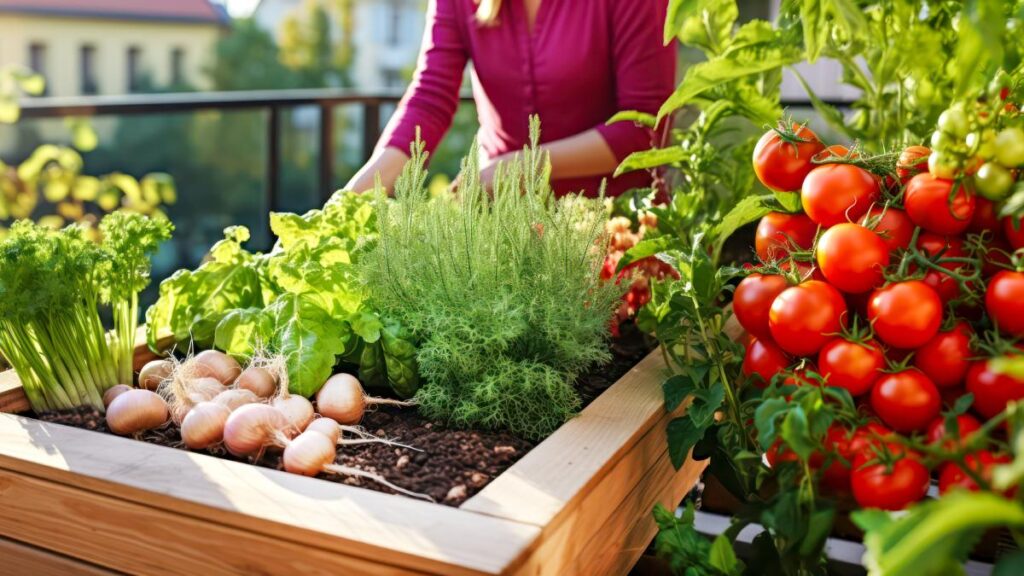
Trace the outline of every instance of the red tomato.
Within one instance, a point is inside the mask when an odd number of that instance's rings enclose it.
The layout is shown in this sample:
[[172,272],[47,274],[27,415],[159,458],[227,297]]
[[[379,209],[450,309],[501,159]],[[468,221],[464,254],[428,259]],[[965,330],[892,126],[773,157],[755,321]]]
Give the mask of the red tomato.
[[1024,398],[1024,379],[1016,378],[1008,374],[997,373],[991,369],[989,360],[974,361],[969,369],[966,378],[966,390],[974,396],[973,406],[975,411],[987,419],[991,418],[1004,410],[1008,402]]
[[958,432],[956,436],[947,433],[945,425],[945,418],[941,416],[932,421],[928,427],[926,435],[929,444],[937,444],[942,441],[944,447],[951,449],[961,444],[971,434],[980,429],[981,425],[980,421],[976,418],[968,414],[963,414],[956,417],[958,428]]
[[924,146],[914,145],[916,146],[910,146],[902,151],[897,161],[896,167],[896,171],[902,183],[906,184],[911,178],[917,174],[928,171],[928,160],[931,150]]
[[963,383],[969,367],[968,359],[971,355],[969,343],[973,332],[966,322],[960,322],[951,330],[939,333],[916,351],[914,359],[914,365],[933,381],[935,385],[942,388],[949,388],[958,386]]
[[805,178],[801,191],[801,199],[804,210],[810,219],[825,227],[849,221],[857,222],[880,197],[880,189],[878,181],[870,172],[849,164],[826,164],[815,167]]
[[859,222],[864,225],[874,230],[886,243],[889,250],[906,249],[911,242],[915,226],[903,210],[890,207],[885,208],[874,205]]
[[811,162],[812,158],[825,148],[813,131],[806,127],[793,124],[792,130],[800,141],[786,142],[775,129],[766,132],[757,143],[753,153],[754,171],[760,181],[771,190],[792,192],[799,190],[805,178],[814,166]]
[[897,373],[884,374],[875,382],[871,392],[870,402],[872,408],[882,420],[895,431],[905,433],[924,430],[932,420],[939,415],[941,408],[941,400],[938,390],[928,377],[916,370],[905,370]]
[[911,220],[919,226],[929,231],[944,235],[958,235],[965,231],[970,223],[976,206],[975,195],[968,192],[964,186],[958,184],[956,194],[952,194],[954,181],[935,178],[929,173],[921,173],[911,179],[904,192],[904,207]]
[[860,293],[867,292],[883,283],[883,271],[889,264],[889,251],[885,242],[878,234],[859,224],[841,223],[826,230],[819,239],[816,252],[818,265],[829,282],[838,289],[848,293]]
[[[980,491],[981,487],[955,462],[947,462],[942,466],[939,477],[939,492],[943,495],[954,489],[965,489],[971,491]],[[989,450],[980,450],[975,453],[966,455],[964,459],[967,467],[987,482],[991,482],[993,473],[993,466],[1008,463],[1013,460],[1006,454],[994,455]]]
[[879,339],[891,346],[902,349],[912,349],[921,346],[935,336],[942,323],[942,303],[936,292],[921,281],[914,280],[895,283],[874,291],[868,305],[868,317]]
[[998,235],[1002,229],[998,214],[996,203],[981,196],[977,196],[975,210],[967,230],[968,232],[981,233],[985,231],[990,231]]
[[770,337],[768,322],[769,310],[774,299],[790,285],[782,275],[763,275],[759,273],[753,273],[742,280],[735,290],[733,300],[733,310],[739,322],[747,332],[758,338],[765,338]]
[[850,439],[848,447],[851,455],[851,459],[860,453],[866,452],[873,446],[880,444],[887,437],[893,434],[893,431],[880,423],[872,421],[862,426],[856,430]]
[[774,375],[786,369],[790,363],[790,359],[779,347],[769,340],[753,339],[747,348],[742,367],[743,373],[748,376],[758,375],[762,381],[756,381],[762,386],[770,382]]
[[778,212],[771,212],[762,218],[757,228],[755,238],[755,249],[758,256],[762,261],[767,262],[782,259],[789,255],[795,246],[802,250],[808,250],[813,246],[817,231],[817,225],[804,214],[789,214]]
[[[961,258],[967,256],[962,239],[952,237],[948,237],[928,232],[924,232],[919,235],[917,248],[930,256],[936,256],[941,254],[941,258]],[[960,287],[956,280],[947,274],[930,268],[923,279],[924,283],[935,290],[944,303],[957,297],[960,292]],[[947,262],[940,265],[945,269],[954,271],[966,266],[959,263]]]
[[986,309],[989,315],[1000,331],[1015,338],[1024,337],[1024,272],[1004,270],[999,272],[990,280],[985,297]]
[[892,432],[877,422],[871,422],[853,430],[849,430],[838,424],[834,423],[828,429],[824,443],[825,447],[828,452],[841,458],[834,457],[830,465],[824,471],[822,477],[823,484],[834,491],[844,493],[850,492],[850,469],[852,463],[860,453],[867,453],[872,446],[880,444]]
[[818,365],[820,373],[825,378],[828,385],[846,389],[853,396],[859,396],[869,391],[885,365],[885,356],[875,341],[868,341],[863,344],[848,341],[842,338],[836,338],[825,345],[820,351],[818,357]]
[[1003,220],[1003,230],[1007,240],[1015,250],[1024,248],[1024,223],[1021,222],[1021,219],[1014,219],[1006,216]]
[[[893,463],[890,470],[882,463],[868,463],[875,455],[868,453],[861,453],[854,460],[851,475],[851,488],[856,501],[862,508],[877,508],[885,510],[902,510],[911,504],[920,500],[927,494],[930,480],[928,471],[916,455],[909,453],[904,454]],[[904,449],[897,445],[889,445],[892,452],[902,454]]]
[[815,280],[810,280],[786,289],[774,301],[769,312],[769,326],[773,339],[785,351],[798,356],[805,356],[817,353],[831,337],[842,329],[845,320],[846,306],[841,294],[833,287],[827,283]]

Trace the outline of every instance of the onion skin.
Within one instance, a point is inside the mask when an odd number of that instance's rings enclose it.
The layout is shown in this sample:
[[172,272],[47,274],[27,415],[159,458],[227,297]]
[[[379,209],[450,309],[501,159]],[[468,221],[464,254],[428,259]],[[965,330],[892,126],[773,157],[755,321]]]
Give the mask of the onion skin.
[[314,476],[321,472],[325,466],[333,462],[336,456],[335,444],[326,436],[318,432],[310,431],[301,434],[289,443],[284,451],[282,459],[285,471],[306,476]]
[[217,402],[207,401],[198,404],[191,409],[185,417],[181,425],[181,438],[189,449],[203,449],[218,443],[222,441],[226,422],[231,413],[228,407]]
[[132,387],[124,384],[119,384],[110,388],[104,392],[102,399],[105,407],[109,407],[110,403],[118,396],[125,392],[132,390]]
[[328,379],[318,392],[316,396],[318,410],[321,415],[330,418],[343,425],[356,425],[361,421],[366,409],[366,403],[365,394],[359,381],[352,375],[343,373],[332,376]]
[[162,382],[171,376],[174,370],[174,364],[170,360],[162,359],[157,359],[149,362],[143,366],[139,373],[138,379],[139,387],[147,390],[156,391]]
[[305,432],[316,432],[324,435],[330,439],[333,443],[337,444],[341,437],[341,429],[338,423],[330,418],[323,417],[314,419],[307,427]]
[[233,411],[238,408],[244,405],[259,402],[259,397],[249,390],[241,389],[230,389],[221,392],[213,398],[213,402],[220,404],[228,408],[229,412]]
[[268,446],[275,445],[277,433],[284,433],[290,427],[287,419],[284,414],[272,406],[257,403],[244,405],[232,412],[225,423],[224,432],[224,443],[229,452],[237,456],[247,456],[256,454]]
[[267,369],[257,366],[251,366],[242,371],[235,384],[237,388],[249,390],[257,396],[261,398],[268,398],[273,395],[277,388],[277,382],[272,373]]
[[146,430],[158,427],[168,421],[168,407],[166,401],[159,395],[149,390],[133,389],[122,393],[113,399],[107,410],[106,421],[108,426],[114,434],[125,435],[130,435]]
[[304,431],[308,425],[312,422],[315,416],[315,412],[310,401],[303,397],[291,395],[276,398],[272,403],[273,406],[283,413],[292,427],[298,432]]
[[206,350],[196,355],[188,361],[193,371],[194,376],[215,378],[225,386],[231,385],[241,374],[241,367],[235,359],[225,353],[215,350]]

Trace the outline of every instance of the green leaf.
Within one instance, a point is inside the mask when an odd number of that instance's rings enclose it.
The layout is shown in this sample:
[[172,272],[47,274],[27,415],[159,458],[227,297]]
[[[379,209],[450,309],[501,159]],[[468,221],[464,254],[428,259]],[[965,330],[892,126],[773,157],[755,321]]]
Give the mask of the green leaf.
[[669,454],[673,465],[677,470],[681,468],[694,445],[700,440],[704,433],[705,429],[697,427],[688,415],[671,420],[667,427]]
[[714,413],[720,408],[725,396],[725,388],[723,382],[717,381],[709,388],[702,390],[696,390],[691,404],[688,408],[688,414],[698,428],[706,429],[714,423]]
[[788,404],[785,398],[776,398],[765,399],[757,408],[755,412],[755,423],[758,433],[758,439],[762,449],[767,450],[774,442],[777,436],[775,425],[777,417],[788,409]]
[[822,101],[795,67],[790,69],[804,89],[813,107],[824,120],[832,127],[845,135],[850,136],[851,132],[842,113],[836,108]]
[[738,7],[735,0],[705,0],[699,11],[686,19],[678,35],[681,42],[686,45],[698,47],[706,54],[710,56],[719,56],[730,43],[730,38],[733,26],[739,15]]
[[822,31],[827,28],[825,20],[825,3],[821,0],[803,0],[800,4],[800,12],[801,22],[804,33],[804,43],[807,54],[807,62],[813,62],[818,58],[822,51],[825,38],[822,37]]
[[807,531],[804,537],[799,550],[801,556],[808,557],[812,557],[818,555],[824,546],[826,541],[832,530],[835,517],[835,509],[830,507],[820,507],[814,510],[810,515],[807,522]]
[[782,438],[786,445],[803,461],[808,460],[816,448],[817,444],[811,434],[809,427],[806,413],[800,405],[791,409],[783,420],[780,432]]
[[663,42],[666,46],[674,39],[682,27],[685,20],[696,11],[704,3],[700,0],[669,0],[667,15],[664,26],[663,37]]
[[653,128],[657,125],[657,121],[654,115],[633,110],[621,111],[613,115],[605,124],[608,125],[619,122],[633,122],[649,128]]
[[799,213],[802,209],[800,193],[796,192],[773,192],[773,195],[786,212],[791,213]]
[[626,267],[636,262],[650,257],[655,256],[680,244],[679,240],[673,235],[669,234],[642,240],[626,251],[620,259],[616,269],[617,272],[621,271]]
[[1024,551],[1017,550],[1012,552],[1007,553],[1001,556],[994,566],[991,576],[1018,576],[1024,573]]
[[311,398],[331,374],[338,355],[343,353],[352,334],[345,323],[336,321],[324,310],[308,299],[296,294],[284,294],[265,311],[274,319],[274,350],[286,359],[289,392]]
[[272,342],[274,328],[273,319],[265,314],[262,308],[243,308],[229,311],[220,321],[215,328],[214,344],[217,348],[238,359],[248,360],[259,349],[268,349]]
[[672,412],[678,408],[681,404],[696,388],[694,381],[690,375],[677,374],[668,378],[664,381],[662,386],[665,399],[665,407],[667,412]]
[[773,210],[765,202],[766,196],[746,196],[730,210],[714,228],[711,235],[719,246],[725,242],[735,231],[744,226],[761,218]]
[[689,155],[688,151],[678,146],[669,146],[671,147],[646,150],[632,153],[621,162],[614,172],[614,176],[618,176],[625,173],[637,170],[654,168],[666,165],[670,165],[683,160]]
[[733,549],[732,542],[723,534],[719,534],[713,541],[709,553],[708,560],[712,567],[726,574],[731,574],[735,572],[739,566],[737,558]]

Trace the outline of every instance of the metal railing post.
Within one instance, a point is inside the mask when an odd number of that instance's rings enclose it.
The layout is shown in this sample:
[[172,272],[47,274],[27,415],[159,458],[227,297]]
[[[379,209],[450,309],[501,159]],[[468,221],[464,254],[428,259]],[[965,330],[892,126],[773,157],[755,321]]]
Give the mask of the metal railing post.
[[[280,156],[280,109],[274,105],[270,105],[267,109],[268,114],[267,121],[267,130],[266,185],[266,202],[268,211],[275,211],[279,205],[278,200]],[[269,215],[268,217],[268,231],[269,229]]]
[[325,202],[334,191],[333,177],[334,173],[334,104],[324,102],[320,107],[319,162],[319,184],[321,200]]
[[380,100],[376,99],[368,99],[363,102],[363,129],[363,159],[368,160],[372,154],[381,133],[380,118]]

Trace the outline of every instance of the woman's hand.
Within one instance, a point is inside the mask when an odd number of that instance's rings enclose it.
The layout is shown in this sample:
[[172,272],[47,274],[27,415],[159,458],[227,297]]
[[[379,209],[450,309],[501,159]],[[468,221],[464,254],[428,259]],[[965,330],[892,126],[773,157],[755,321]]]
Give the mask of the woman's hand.
[[350,180],[343,189],[358,193],[362,193],[374,189],[376,178],[379,174],[382,186],[390,192],[398,176],[410,157],[397,148],[389,147],[377,149],[367,162]]

